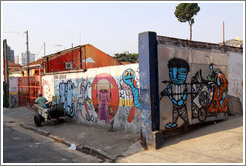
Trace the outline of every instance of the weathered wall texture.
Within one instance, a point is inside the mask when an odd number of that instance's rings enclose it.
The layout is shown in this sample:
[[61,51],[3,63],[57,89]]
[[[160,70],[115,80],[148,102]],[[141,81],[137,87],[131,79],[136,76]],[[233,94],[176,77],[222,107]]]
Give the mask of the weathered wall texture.
[[228,61],[227,54],[216,51],[202,49],[178,47],[174,45],[160,44],[159,42],[158,47],[158,56],[159,78],[160,109],[160,129],[164,130],[182,126],[183,125],[189,125],[206,121],[226,118],[228,113],[227,90],[228,80],[227,82],[228,74],[227,68],[228,66]]
[[9,107],[11,108],[19,106],[19,102],[18,91],[18,77],[10,77],[9,80]]
[[236,97],[240,99],[242,105],[243,101],[243,54],[239,52],[228,52],[228,80],[230,83],[228,86],[228,95]]
[[139,95],[139,64],[130,64],[132,65],[106,67],[100,68],[88,69],[87,72],[69,73],[50,75],[46,75],[42,77],[43,95],[49,100],[56,100],[61,103],[63,103],[66,113],[80,122],[92,125],[111,126],[118,129],[122,129],[136,134],[140,132],[139,123],[140,112]]

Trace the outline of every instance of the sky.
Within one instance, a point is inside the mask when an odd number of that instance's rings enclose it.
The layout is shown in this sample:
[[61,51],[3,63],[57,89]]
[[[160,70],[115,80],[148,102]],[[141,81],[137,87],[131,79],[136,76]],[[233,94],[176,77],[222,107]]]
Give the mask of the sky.
[[[33,2],[29,1],[23,2],[1,2],[1,41],[6,38],[8,44],[14,51],[16,55],[26,51],[26,32],[28,29],[29,45],[30,53],[34,53],[37,59],[41,58],[44,54],[44,42],[46,47],[45,52],[48,55],[64,49],[79,45],[90,44],[104,52],[112,56],[116,53],[121,53],[125,51],[132,53],[138,53],[138,34],[147,31],[155,31],[157,35],[185,39],[189,39],[189,27],[188,23],[182,23],[178,21],[174,14],[175,8],[181,2],[155,2],[151,1],[133,2],[80,2],[76,1],[72,2],[49,2],[45,1]],[[206,1],[202,2],[198,1],[201,10],[194,16],[195,22],[192,27],[192,40],[211,43],[219,43],[223,42],[223,20],[225,27],[225,40],[234,39],[239,36],[241,40],[244,40],[244,13],[244,6],[243,2],[227,1],[218,2]]]

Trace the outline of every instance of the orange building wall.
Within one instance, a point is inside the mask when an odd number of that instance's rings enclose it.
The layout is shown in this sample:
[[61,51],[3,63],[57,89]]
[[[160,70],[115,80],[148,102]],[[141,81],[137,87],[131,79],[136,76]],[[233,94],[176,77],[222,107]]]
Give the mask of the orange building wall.
[[89,68],[93,68],[109,66],[121,65],[121,63],[116,60],[112,57],[106,54],[100,50],[89,44],[87,44],[86,47],[86,59],[90,58],[94,60],[96,62],[94,63],[89,63],[89,61],[86,65],[87,69]]
[[[106,54],[100,50],[89,44],[85,45],[76,47],[72,50],[68,50],[62,51],[61,50],[60,55],[57,53],[51,56],[45,57],[45,59],[48,59],[48,63],[45,63],[46,67],[45,66],[46,70],[47,73],[51,72],[55,72],[64,71],[70,70],[65,68],[65,63],[68,62],[73,62],[73,68],[72,70],[93,68],[110,66],[121,65],[121,63],[116,60],[112,57]],[[82,64],[81,66],[81,62],[82,60]]]

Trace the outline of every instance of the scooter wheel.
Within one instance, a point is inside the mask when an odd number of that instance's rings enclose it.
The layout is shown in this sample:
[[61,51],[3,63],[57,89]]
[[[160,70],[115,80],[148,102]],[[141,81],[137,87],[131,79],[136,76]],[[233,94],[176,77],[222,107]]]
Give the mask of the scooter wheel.
[[41,127],[42,117],[40,114],[36,114],[34,117],[34,122],[37,127]]

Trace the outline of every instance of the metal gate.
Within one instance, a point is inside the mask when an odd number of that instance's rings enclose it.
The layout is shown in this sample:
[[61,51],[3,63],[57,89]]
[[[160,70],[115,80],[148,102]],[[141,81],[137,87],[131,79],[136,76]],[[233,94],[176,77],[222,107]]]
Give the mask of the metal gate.
[[19,77],[18,80],[18,87],[19,101],[19,105],[25,106],[29,106],[33,104],[38,96],[39,93],[41,93],[41,76],[37,75],[39,76],[35,75],[37,76],[29,76]]

